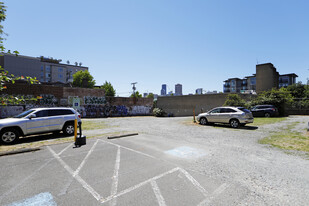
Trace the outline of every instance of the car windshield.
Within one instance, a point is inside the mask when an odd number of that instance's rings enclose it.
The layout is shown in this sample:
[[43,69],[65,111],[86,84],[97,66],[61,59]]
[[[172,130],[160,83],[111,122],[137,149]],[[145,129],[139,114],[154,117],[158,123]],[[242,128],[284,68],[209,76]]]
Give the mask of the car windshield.
[[29,110],[25,111],[13,117],[14,118],[22,118],[26,116],[35,111],[36,110]]
[[249,110],[242,107],[238,107],[238,109],[246,113],[251,113]]

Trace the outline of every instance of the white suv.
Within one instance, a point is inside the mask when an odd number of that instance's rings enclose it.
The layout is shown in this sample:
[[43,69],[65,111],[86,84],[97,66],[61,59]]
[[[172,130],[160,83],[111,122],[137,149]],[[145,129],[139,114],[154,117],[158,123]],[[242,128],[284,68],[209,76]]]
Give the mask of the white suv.
[[58,132],[62,131],[66,135],[74,135],[74,124],[75,116],[77,116],[78,122],[81,122],[80,114],[71,108],[66,108],[56,107],[54,108],[33,108],[11,118],[1,119],[0,122],[0,141],[5,144],[11,144],[17,142],[20,136],[24,136],[52,132]]
[[254,119],[251,112],[248,110],[242,107],[218,107],[213,109],[208,112],[200,114],[197,116],[197,120],[200,124],[205,125],[209,123],[223,123],[230,124],[231,127],[236,128],[240,126],[244,126],[244,125],[249,123],[253,123]]

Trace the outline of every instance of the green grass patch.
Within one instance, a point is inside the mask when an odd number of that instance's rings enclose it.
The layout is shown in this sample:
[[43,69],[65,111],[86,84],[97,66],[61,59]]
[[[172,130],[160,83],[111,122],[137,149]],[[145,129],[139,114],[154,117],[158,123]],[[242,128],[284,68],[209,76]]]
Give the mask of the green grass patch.
[[256,117],[255,116],[254,121],[251,125],[250,123],[250,126],[261,126],[266,124],[270,124],[277,123],[283,121],[287,119],[286,117],[276,117],[266,118],[260,117]]
[[306,132],[302,132],[292,131],[292,129],[299,123],[295,122],[291,124],[290,124],[283,128],[282,127],[280,132],[278,132],[274,133],[268,137],[259,140],[259,143],[264,144],[268,144],[273,146],[276,147],[287,150],[294,150],[306,152],[309,152],[309,134]]
[[104,120],[91,120],[83,119],[82,122],[82,129],[85,130],[89,130],[104,129],[110,127]]

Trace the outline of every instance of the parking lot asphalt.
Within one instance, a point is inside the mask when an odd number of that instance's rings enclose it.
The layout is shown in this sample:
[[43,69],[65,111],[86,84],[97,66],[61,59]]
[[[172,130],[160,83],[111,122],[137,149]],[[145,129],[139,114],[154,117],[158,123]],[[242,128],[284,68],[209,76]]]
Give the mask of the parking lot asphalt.
[[[251,130],[244,129],[234,130],[223,128],[206,127],[188,124],[186,118],[159,119],[151,118],[117,118],[105,120],[111,125],[118,126],[114,129],[139,131],[139,135],[113,139],[109,139],[100,136],[87,140],[87,145],[77,148],[73,148],[73,143],[67,143],[47,146],[36,152],[0,157],[0,168],[0,205],[161,205],[306,205],[309,201],[308,195],[309,189],[309,167],[308,160],[301,157],[287,154],[280,150],[261,145],[255,141],[267,133],[268,127]],[[300,122],[299,118],[290,118],[288,122],[295,121]],[[93,131],[88,133],[93,135]]]

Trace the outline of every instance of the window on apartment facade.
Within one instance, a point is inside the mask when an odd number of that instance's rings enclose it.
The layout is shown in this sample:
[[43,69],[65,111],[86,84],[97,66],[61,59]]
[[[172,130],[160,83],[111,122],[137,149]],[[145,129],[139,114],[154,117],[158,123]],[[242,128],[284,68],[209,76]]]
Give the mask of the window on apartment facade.
[[250,79],[250,84],[252,85],[256,85],[256,77],[254,77]]
[[232,86],[235,86],[235,80],[232,80],[231,83]]
[[63,68],[61,67],[60,67],[57,69],[59,70],[57,71],[62,73],[63,72]]

